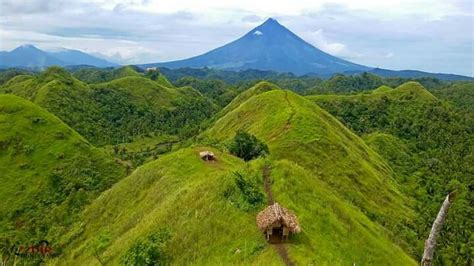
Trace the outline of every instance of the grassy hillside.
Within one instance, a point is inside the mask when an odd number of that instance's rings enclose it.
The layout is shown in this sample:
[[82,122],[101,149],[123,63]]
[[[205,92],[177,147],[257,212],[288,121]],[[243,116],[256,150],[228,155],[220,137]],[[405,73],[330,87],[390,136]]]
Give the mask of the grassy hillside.
[[143,71],[143,70],[135,66],[124,66],[119,68],[107,68],[85,67],[80,68],[71,70],[74,77],[84,82],[91,84],[95,84],[107,82],[117,79],[128,77],[145,77],[155,81],[161,85],[168,87],[174,87],[171,83],[160,71],[156,70]]
[[417,213],[415,231],[420,240],[414,244],[416,255],[421,256],[424,239],[428,236],[431,225],[445,196],[456,189],[458,196],[449,214],[439,240],[436,254],[436,263],[457,265],[468,264],[474,254],[472,248],[474,224],[469,218],[474,211],[472,207],[473,196],[471,189],[474,173],[472,166],[474,135],[469,116],[459,114],[451,105],[441,102],[417,83],[409,82],[389,91],[377,93],[345,96],[313,96],[307,97],[324,108],[361,136],[364,136],[370,145],[389,161],[392,167],[398,174],[404,192],[415,199],[415,208]]
[[364,142],[348,130],[326,112],[313,103],[289,91],[277,90],[272,90],[253,97],[217,121],[213,127],[208,131],[207,136],[223,140],[231,138],[237,130],[242,129],[247,130],[269,145],[271,158],[286,159],[296,162],[317,174],[326,182],[338,190],[341,197],[351,201],[366,212],[372,219],[382,221],[387,224],[394,223],[390,214],[397,213],[402,219],[411,213],[403,206],[403,200],[392,180],[393,173],[377,154],[367,147]]
[[76,70],[72,71],[74,77],[82,81],[90,84],[93,83],[99,83],[111,81],[115,79],[132,76],[132,77],[136,76],[137,78],[141,74],[134,68],[130,66],[124,66],[126,67],[102,69],[98,68],[83,68]]
[[277,86],[271,83],[263,81],[258,83],[257,84],[241,93],[237,96],[226,106],[216,115],[216,119],[221,117],[240,106],[242,104],[246,101],[252,97],[271,90],[275,90],[282,89]]
[[74,221],[78,212],[87,203],[105,189],[109,187],[124,175],[124,169],[110,157],[94,147],[77,133],[52,114],[28,101],[13,95],[0,95],[0,170],[1,174],[0,199],[0,237],[2,245],[2,254],[7,249],[12,248],[7,243],[33,244],[42,239],[55,240],[61,235],[67,232],[66,226]]
[[376,93],[385,92],[392,90],[392,88],[388,86],[383,85],[372,91],[372,93]]
[[[172,153],[139,168],[129,177],[121,181],[95,201],[84,213],[78,230],[61,240],[67,244],[65,256],[58,259],[62,263],[80,261],[85,264],[99,264],[92,251],[99,235],[106,235],[105,247],[100,254],[100,259],[111,264],[118,264],[130,248],[151,233],[165,230],[170,236],[163,251],[169,262],[179,265],[191,263],[208,265],[215,264],[231,264],[278,265],[283,264],[273,247],[265,242],[255,223],[256,213],[265,206],[262,200],[253,205],[248,203],[246,196],[236,184],[235,171],[242,173],[248,180],[247,186],[254,187],[263,194],[262,166],[271,163],[273,171],[272,177],[275,198],[296,212],[300,220],[304,232],[292,238],[289,245],[291,259],[301,264],[316,263],[340,263],[408,265],[415,264],[401,249],[389,241],[383,228],[370,220],[356,208],[337,197],[328,185],[297,164],[287,161],[272,161],[260,159],[247,165],[239,159],[208,147],[194,147]],[[211,150],[216,153],[217,162],[205,162],[200,159],[198,153],[203,150]]]
[[18,76],[9,81],[6,85],[0,88],[0,92],[11,93],[33,101],[56,115],[90,141],[97,145],[113,144],[130,142],[137,137],[148,137],[153,133],[189,136],[195,134],[199,129],[199,123],[215,112],[215,106],[209,101],[192,88],[178,89],[166,87],[151,79],[135,75],[124,77],[105,83],[94,85],[89,85],[78,80],[62,68],[52,67],[37,76]]

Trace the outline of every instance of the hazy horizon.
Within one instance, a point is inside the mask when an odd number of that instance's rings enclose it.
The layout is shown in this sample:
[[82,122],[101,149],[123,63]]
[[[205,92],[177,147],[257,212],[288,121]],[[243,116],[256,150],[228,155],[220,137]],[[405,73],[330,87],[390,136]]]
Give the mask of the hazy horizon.
[[20,45],[31,44],[45,50],[60,48],[75,49],[90,53],[120,64],[131,64],[161,62],[186,58],[201,54],[237,39],[270,17],[277,19],[280,23],[311,44],[328,53],[359,64],[396,70],[411,69],[432,72],[450,73],[473,76],[473,7],[471,1],[386,1],[379,3],[368,1],[322,1],[315,3],[308,1],[294,1],[290,4],[263,2],[255,3],[248,1],[231,2],[224,4],[217,1],[208,1],[198,4],[191,1],[175,1],[166,4],[151,0],[133,1],[95,1],[79,0],[67,2],[61,0],[47,1],[1,1],[0,39],[0,50],[11,50]]

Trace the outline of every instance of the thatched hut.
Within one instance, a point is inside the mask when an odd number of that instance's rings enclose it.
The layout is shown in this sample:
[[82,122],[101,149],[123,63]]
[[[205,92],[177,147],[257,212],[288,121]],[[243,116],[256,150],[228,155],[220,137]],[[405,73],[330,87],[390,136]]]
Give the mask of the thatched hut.
[[199,153],[199,154],[201,158],[202,159],[206,161],[211,161],[215,160],[215,156],[213,152],[209,151],[203,151]]
[[258,214],[256,219],[258,227],[265,235],[268,242],[272,237],[272,240],[276,238],[277,240],[282,241],[288,238],[289,233],[299,233],[301,230],[296,215],[288,210],[277,203],[274,203],[263,210]]

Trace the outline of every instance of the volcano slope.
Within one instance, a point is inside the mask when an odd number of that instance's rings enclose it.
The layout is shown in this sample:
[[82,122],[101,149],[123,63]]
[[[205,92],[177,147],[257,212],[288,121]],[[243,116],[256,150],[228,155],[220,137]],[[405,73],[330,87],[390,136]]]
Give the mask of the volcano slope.
[[53,241],[66,232],[69,224],[77,218],[77,213],[102,191],[109,187],[125,174],[124,168],[115,162],[100,150],[94,147],[76,132],[52,114],[32,103],[19,97],[11,95],[0,95],[0,179],[1,183],[0,190],[0,239],[2,246],[2,255],[11,248],[7,243],[36,244],[38,240],[46,239]]
[[160,80],[156,81],[138,74],[125,76],[108,82],[90,85],[75,78],[67,71],[58,67],[52,67],[36,76],[20,75],[13,78],[0,88],[0,92],[14,94],[34,102],[57,116],[66,123],[95,145],[102,146],[108,144],[127,143],[140,136],[146,136],[153,133],[162,134],[172,134],[191,135],[197,130],[199,123],[213,114],[215,110],[215,105],[191,87],[173,88],[163,86]]
[[[472,165],[474,154],[474,134],[472,124],[472,115],[463,104],[453,105],[439,100],[418,83],[408,82],[394,89],[375,93],[354,95],[331,95],[311,96],[307,97],[327,110],[347,126],[364,138],[369,145],[386,159],[397,173],[398,180],[404,193],[413,199],[416,213],[414,225],[414,236],[410,242],[411,254],[418,257],[422,255],[424,242],[430,231],[432,222],[436,216],[440,205],[448,193],[457,190],[457,198],[451,209],[438,241],[435,262],[440,265],[460,265],[469,264],[472,259],[473,238],[474,224],[471,217],[474,212],[472,187],[474,172]],[[469,102],[469,94],[466,88],[460,87],[465,99],[459,102],[460,96],[454,94],[458,87],[448,88],[452,93],[456,103]]]
[[[277,201],[295,212],[300,221],[302,232],[291,237],[287,245],[291,260],[297,263],[413,265],[417,263],[404,251],[405,240],[400,235],[407,230],[413,214],[393,179],[393,173],[383,160],[359,138],[317,105],[296,94],[274,87],[270,90],[254,88],[249,96],[229,108],[201,138],[201,143],[214,143],[231,139],[238,129],[246,129],[270,146],[270,156],[246,163],[240,159],[212,147],[194,146],[171,153],[138,168],[133,174],[119,182],[93,202],[83,213],[81,221],[61,241],[65,246],[63,255],[55,260],[61,264],[77,261],[89,264],[130,262],[137,247],[142,246],[154,232],[166,232],[167,238],[160,238],[160,256],[155,256],[155,262],[179,264],[260,264],[277,265],[283,263],[272,246],[267,244],[255,224],[255,216],[265,205],[262,171],[265,165],[270,165],[273,195]],[[199,158],[199,151],[210,150],[216,153],[217,161],[205,162]]]

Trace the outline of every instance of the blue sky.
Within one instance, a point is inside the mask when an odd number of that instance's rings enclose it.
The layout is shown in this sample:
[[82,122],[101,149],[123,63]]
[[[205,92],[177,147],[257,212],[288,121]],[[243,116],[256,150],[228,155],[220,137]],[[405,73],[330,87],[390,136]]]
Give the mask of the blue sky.
[[327,0],[258,1],[252,0],[229,1],[215,0],[206,1],[180,0],[166,1],[158,0],[0,0],[0,50],[10,50],[22,44],[30,43],[47,50],[61,47],[86,51],[116,62],[127,64],[156,62],[180,59],[199,54],[222,45],[241,36],[271,16],[311,44],[329,53],[360,64],[391,69],[414,69],[435,72],[453,73],[474,76],[474,42],[473,0],[387,0],[383,1]]

